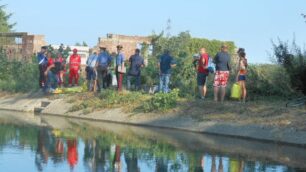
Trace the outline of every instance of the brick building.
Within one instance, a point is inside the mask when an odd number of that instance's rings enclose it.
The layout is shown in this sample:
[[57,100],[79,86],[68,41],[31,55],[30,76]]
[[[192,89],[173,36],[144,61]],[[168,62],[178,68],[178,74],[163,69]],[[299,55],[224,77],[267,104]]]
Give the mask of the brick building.
[[9,33],[0,33],[0,48],[6,49],[5,50],[9,58],[24,59],[30,59],[33,55],[40,51],[41,46],[47,45],[44,35],[28,35],[28,33],[24,32],[13,32]]
[[130,36],[114,34],[107,34],[106,37],[102,37],[98,38],[98,43],[96,47],[94,47],[94,50],[98,50],[99,47],[106,47],[109,52],[111,53],[115,53],[116,51],[116,46],[118,45],[122,45],[123,47],[123,52],[127,59],[128,58],[134,54],[134,50],[137,48],[141,48],[142,43],[151,44],[151,39],[150,37],[136,36]]

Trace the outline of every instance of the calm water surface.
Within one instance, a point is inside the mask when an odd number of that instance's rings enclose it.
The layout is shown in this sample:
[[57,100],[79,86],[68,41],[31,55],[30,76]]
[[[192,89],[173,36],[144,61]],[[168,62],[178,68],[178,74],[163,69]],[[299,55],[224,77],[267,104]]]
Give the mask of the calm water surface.
[[42,117],[29,114],[20,114],[4,112],[0,112],[0,172],[15,172],[19,171],[34,172],[38,171],[51,172],[104,172],[120,171],[125,172],[158,172],[175,171],[186,172],[190,171],[221,172],[283,172],[306,171],[306,150],[303,148],[237,139],[168,130],[134,127],[123,125],[67,119],[44,116]]

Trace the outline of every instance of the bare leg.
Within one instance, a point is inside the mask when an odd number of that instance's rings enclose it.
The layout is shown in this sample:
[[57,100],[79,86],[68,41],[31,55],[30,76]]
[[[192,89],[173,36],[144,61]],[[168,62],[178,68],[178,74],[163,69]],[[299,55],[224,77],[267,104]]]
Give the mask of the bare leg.
[[223,104],[225,96],[226,92],[226,87],[221,87],[221,101]]
[[206,97],[207,89],[206,83],[203,88],[203,96]]
[[242,90],[243,88],[243,102],[246,102],[247,90],[246,91],[245,80],[242,85],[243,85]]
[[217,102],[218,101],[219,91],[219,87],[214,87],[214,101]]

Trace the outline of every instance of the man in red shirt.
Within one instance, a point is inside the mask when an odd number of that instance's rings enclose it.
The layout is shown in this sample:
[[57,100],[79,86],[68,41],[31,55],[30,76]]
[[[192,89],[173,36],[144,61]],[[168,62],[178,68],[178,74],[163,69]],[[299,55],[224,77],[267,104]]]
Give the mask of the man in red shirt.
[[202,100],[204,100],[206,95],[207,90],[206,83],[206,79],[209,73],[208,68],[208,64],[209,56],[206,52],[206,50],[205,48],[201,48],[200,51],[200,57],[198,61],[197,78],[197,82],[200,94]]
[[72,85],[73,78],[75,81],[75,85],[78,85],[79,73],[78,73],[80,69],[81,65],[81,59],[80,55],[77,54],[77,49],[73,49],[73,53],[70,57],[69,66],[70,70],[69,77],[69,86],[73,86]]

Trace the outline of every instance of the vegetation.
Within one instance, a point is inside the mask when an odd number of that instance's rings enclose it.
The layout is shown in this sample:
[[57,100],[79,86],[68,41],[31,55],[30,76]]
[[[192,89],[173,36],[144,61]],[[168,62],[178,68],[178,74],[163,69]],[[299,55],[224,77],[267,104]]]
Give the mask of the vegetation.
[[0,5],[0,32],[10,32],[12,30],[16,23],[11,24],[9,21],[10,17],[11,19],[12,13],[7,14],[5,11],[5,9],[6,5]]
[[132,112],[150,112],[154,111],[163,112],[175,107],[179,98],[179,89],[174,89],[168,94],[159,93],[152,95],[145,94],[140,92],[131,92],[127,91],[120,93],[114,90],[106,90],[101,93],[97,96],[93,94],[89,93],[82,93],[72,96],[69,102],[74,104],[69,111],[72,112],[82,110],[86,114],[98,109],[113,108],[122,108],[127,111]]
[[[159,71],[157,67],[158,59],[163,53],[166,49],[170,50],[171,54],[175,59],[178,65],[173,69],[173,74],[171,80],[171,88],[178,88],[180,91],[180,96],[187,97],[191,97],[195,96],[198,92],[195,92],[196,84],[196,71],[192,63],[193,60],[192,55],[198,53],[200,48],[205,47],[210,56],[214,57],[217,52],[219,51],[222,44],[227,44],[229,47],[229,52],[234,56],[236,46],[233,42],[223,41],[211,40],[196,38],[192,38],[188,32],[183,32],[176,36],[164,37],[163,32],[157,36],[156,34],[152,35],[152,40],[153,50],[152,54],[148,56],[148,66],[145,67],[143,71],[143,84],[147,84],[148,86],[157,85],[158,83]],[[147,54],[148,49],[146,46],[142,52],[142,54]]]
[[289,77],[289,81],[292,88],[299,92],[302,92],[305,96],[306,92],[306,51],[302,51],[301,48],[296,45],[294,41],[293,42],[291,46],[291,48],[288,44],[288,42],[283,42],[279,40],[278,44],[273,43],[274,51],[274,53],[277,63],[278,64],[284,68],[284,73],[287,73]]
[[171,93],[166,94],[162,93],[158,93],[153,96],[147,101],[144,102],[142,106],[142,107],[145,112],[160,111],[165,111],[175,107],[177,103],[179,95],[179,90],[177,89],[175,89],[170,92]]
[[5,54],[1,49],[0,52],[0,74],[1,72],[0,79],[0,90],[2,91],[19,92],[26,92],[38,89],[38,68],[36,64],[25,60],[18,61],[16,60],[8,60]]

